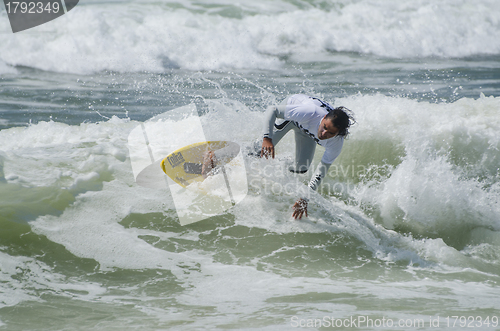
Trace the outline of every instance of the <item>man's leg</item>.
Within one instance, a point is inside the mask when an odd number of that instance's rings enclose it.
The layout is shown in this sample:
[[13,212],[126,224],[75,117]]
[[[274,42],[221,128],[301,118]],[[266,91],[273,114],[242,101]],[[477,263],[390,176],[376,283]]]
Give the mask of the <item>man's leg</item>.
[[306,173],[312,163],[315,151],[316,146],[316,142],[309,136],[300,130],[298,127],[294,126],[295,128],[294,132],[295,136],[296,147],[295,160],[295,165],[290,167],[289,170],[296,173]]

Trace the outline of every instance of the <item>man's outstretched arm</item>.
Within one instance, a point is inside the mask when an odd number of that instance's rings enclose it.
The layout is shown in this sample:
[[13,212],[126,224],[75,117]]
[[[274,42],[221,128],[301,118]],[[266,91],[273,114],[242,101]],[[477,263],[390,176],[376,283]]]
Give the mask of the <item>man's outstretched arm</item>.
[[[308,186],[315,191],[319,186],[322,180],[326,175],[331,164],[327,164],[321,161],[314,174]],[[308,200],[307,198],[299,198],[295,203],[293,207],[293,212],[292,216],[296,219],[301,219],[303,215],[308,216],[307,212]]]
[[265,113],[265,118],[263,128],[263,140],[261,152],[261,157],[265,156],[266,158],[270,155],[274,159],[274,145],[272,140],[273,136],[274,126],[276,118],[284,118],[285,114],[285,108],[284,104],[279,106],[269,106]]

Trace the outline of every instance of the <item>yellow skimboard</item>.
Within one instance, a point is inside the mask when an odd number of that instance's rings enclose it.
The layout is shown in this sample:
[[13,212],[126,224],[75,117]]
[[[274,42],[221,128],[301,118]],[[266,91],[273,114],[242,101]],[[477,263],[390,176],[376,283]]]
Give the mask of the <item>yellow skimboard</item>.
[[173,152],[163,159],[161,163],[161,167],[166,174],[174,181],[183,187],[186,187],[195,182],[200,182],[205,179],[202,174],[202,167],[204,154],[209,151],[213,151],[215,156],[215,166],[218,167],[228,163],[239,153],[239,145],[233,142],[227,141],[207,141],[188,145]]

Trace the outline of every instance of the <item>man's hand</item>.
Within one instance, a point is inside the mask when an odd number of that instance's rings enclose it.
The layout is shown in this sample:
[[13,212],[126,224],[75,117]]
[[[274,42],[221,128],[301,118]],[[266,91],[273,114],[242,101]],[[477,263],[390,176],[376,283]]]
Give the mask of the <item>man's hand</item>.
[[274,146],[272,140],[272,139],[266,137],[263,139],[261,153],[261,157],[263,157],[263,156],[267,158],[271,155],[273,159],[275,156],[274,150]]
[[302,198],[299,198],[295,203],[293,207],[294,211],[292,216],[296,219],[301,219],[304,213],[305,213],[306,218],[308,216],[307,211],[307,204],[308,204],[306,200]]

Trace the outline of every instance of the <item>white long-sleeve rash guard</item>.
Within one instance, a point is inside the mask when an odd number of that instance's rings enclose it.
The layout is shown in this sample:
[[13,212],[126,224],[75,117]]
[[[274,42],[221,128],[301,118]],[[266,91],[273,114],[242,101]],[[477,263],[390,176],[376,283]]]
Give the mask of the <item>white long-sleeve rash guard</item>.
[[326,175],[329,168],[340,153],[343,145],[344,137],[340,136],[336,136],[329,139],[321,140],[317,136],[320,123],[323,118],[328,112],[325,106],[325,103],[317,99],[304,95],[292,95],[288,100],[287,105],[271,106],[266,110],[263,136],[272,139],[276,118],[281,118],[285,120],[293,121],[299,128],[313,139],[321,146],[325,147],[325,151],[321,160],[308,186],[315,191],[318,188],[321,181]]

